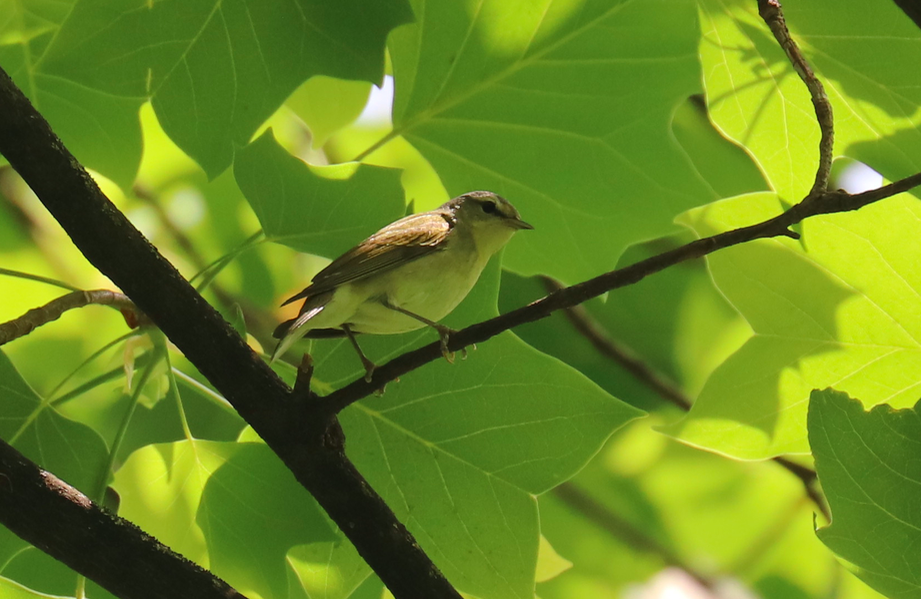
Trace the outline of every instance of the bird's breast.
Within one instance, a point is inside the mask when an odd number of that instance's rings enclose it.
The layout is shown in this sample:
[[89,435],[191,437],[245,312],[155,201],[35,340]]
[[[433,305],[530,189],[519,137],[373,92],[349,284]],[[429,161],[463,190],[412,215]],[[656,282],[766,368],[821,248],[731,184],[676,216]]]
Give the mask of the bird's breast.
[[[460,247],[430,254],[401,266],[387,273],[367,281],[369,297],[377,296],[394,305],[433,321],[439,321],[454,309],[466,296],[476,282],[487,260],[479,260],[476,250]],[[380,334],[393,334],[415,330],[425,326],[422,322],[388,308],[378,301],[369,301],[361,305],[351,320],[354,329],[363,333]]]

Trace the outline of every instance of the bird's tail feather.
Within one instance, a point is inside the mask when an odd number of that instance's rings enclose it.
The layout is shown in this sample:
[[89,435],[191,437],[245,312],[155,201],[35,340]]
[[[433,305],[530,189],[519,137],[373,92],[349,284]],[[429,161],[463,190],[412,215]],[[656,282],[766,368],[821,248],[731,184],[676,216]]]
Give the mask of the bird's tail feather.
[[305,335],[309,330],[307,323],[324,309],[325,305],[316,306],[301,314],[297,318],[286,321],[280,324],[273,333],[273,336],[280,339],[273,352],[270,359],[270,364],[287,351],[291,346]]

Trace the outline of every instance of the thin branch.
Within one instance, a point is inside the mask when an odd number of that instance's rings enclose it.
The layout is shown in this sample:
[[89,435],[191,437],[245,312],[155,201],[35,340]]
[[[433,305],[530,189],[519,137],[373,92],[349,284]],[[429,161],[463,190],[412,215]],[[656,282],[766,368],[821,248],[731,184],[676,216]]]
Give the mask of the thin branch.
[[834,125],[833,110],[822,83],[815,75],[799,48],[789,33],[779,0],[758,0],[759,14],[769,27],[778,43],[785,52],[790,62],[805,84],[810,94],[821,133],[819,148],[819,162],[814,183],[808,197],[819,195],[827,191],[829,182],[833,158],[834,134]]
[[[158,326],[268,444],[356,547],[358,552],[398,599],[461,598],[403,525],[347,458],[336,416],[319,401],[293,401],[288,387],[181,275],[108,200],[78,161],[72,156],[4,70],[0,69],[0,150],[89,261],[119,287]],[[69,551],[92,555],[102,549],[90,541],[82,545],[58,548],[58,554]]]
[[667,565],[676,567],[686,572],[706,588],[713,588],[713,580],[682,559],[667,547],[660,543],[644,531],[615,514],[569,481],[558,486],[552,491],[555,496],[573,508],[580,514],[611,534],[637,550],[653,554],[660,557]]
[[[194,597],[204,599],[246,599],[243,595],[206,570],[176,554],[129,522],[110,513],[93,502],[83,493],[31,462],[10,445],[0,439],[0,522],[20,537],[98,583],[116,596],[128,599],[161,599],[165,597]],[[71,551],[72,546],[82,550]]]
[[[665,400],[676,405],[686,412],[691,409],[692,401],[673,381],[641,360],[628,348],[612,339],[603,326],[594,319],[583,306],[569,307],[562,311],[576,330],[581,334],[604,356],[621,365],[640,382],[644,384]],[[830,522],[830,513],[826,502],[818,489],[816,471],[781,457],[773,457],[773,461],[798,478],[803,486],[806,494]],[[540,277],[547,291],[553,293],[564,288],[559,282],[549,277]]]
[[[638,358],[633,351],[613,339],[599,322],[591,316],[582,304],[561,310],[574,328],[593,345],[600,354],[618,364],[637,379],[667,401],[687,412],[691,406],[691,400],[671,381]],[[565,288],[560,282],[548,276],[541,276],[540,279],[549,294]]]
[[28,334],[36,328],[58,319],[66,311],[94,304],[110,306],[120,310],[126,319],[133,328],[147,320],[131,300],[123,294],[108,290],[82,290],[75,291],[55,299],[43,306],[31,309],[21,316],[10,321],[0,324],[0,346]]
[[65,282],[54,279],[20,271],[2,268],[0,268],[0,275],[7,276],[40,282],[61,288],[73,291],[79,291],[80,289]]
[[831,522],[831,513],[828,505],[824,497],[818,487],[818,478],[815,470],[791,461],[783,457],[777,456],[772,460],[779,464],[800,480],[804,487],[807,495],[816,507],[820,510],[827,521]]

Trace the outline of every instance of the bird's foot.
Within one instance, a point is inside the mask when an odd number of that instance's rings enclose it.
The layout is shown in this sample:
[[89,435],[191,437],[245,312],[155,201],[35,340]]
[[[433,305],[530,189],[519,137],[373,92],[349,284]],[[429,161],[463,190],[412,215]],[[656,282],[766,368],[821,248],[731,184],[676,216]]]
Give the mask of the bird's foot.
[[[440,337],[441,351],[443,356],[450,364],[454,364],[455,353],[448,350],[448,345],[450,336],[458,331],[442,325],[434,326]],[[465,347],[462,351],[462,359],[466,359],[467,352]]]
[[[468,352],[467,347],[465,347],[461,349],[462,354],[461,357],[462,360],[466,360],[468,356]],[[476,351],[477,347],[475,343],[471,344],[470,348],[474,351]]]

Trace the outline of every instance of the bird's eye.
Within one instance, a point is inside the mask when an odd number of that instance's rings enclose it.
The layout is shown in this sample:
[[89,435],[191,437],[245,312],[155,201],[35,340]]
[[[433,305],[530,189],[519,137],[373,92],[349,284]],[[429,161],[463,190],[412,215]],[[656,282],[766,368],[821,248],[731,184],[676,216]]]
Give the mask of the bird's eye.
[[494,214],[497,210],[497,203],[490,201],[486,201],[481,203],[482,211],[488,214]]

